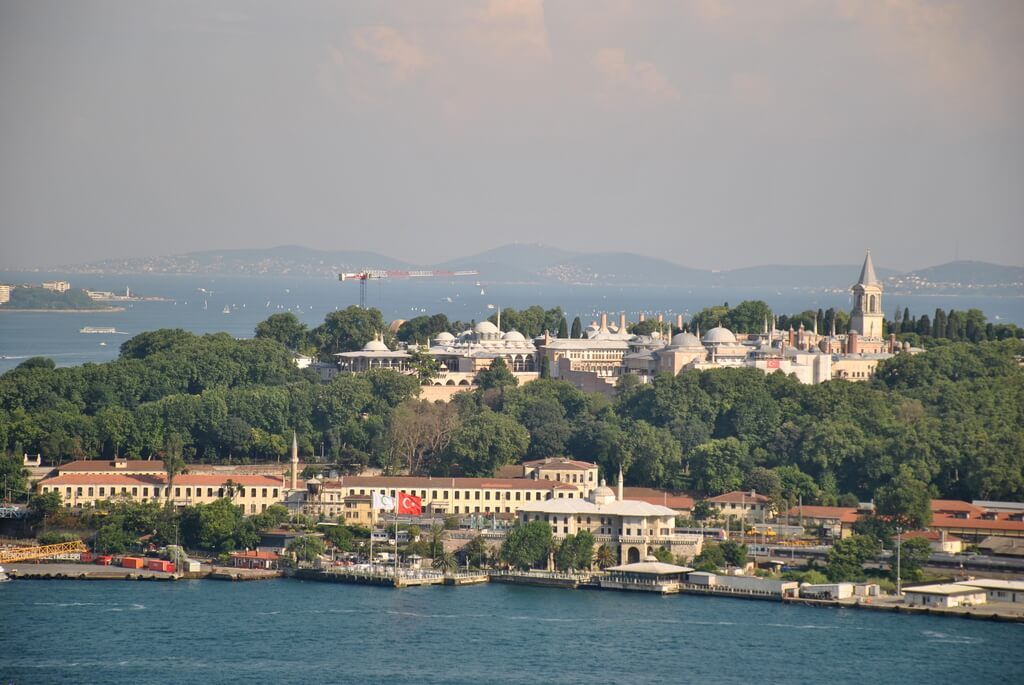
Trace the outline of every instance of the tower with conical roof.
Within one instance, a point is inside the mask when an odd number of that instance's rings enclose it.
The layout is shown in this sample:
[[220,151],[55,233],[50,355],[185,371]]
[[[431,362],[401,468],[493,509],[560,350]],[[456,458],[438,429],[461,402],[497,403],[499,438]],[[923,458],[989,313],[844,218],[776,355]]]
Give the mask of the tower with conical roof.
[[877,277],[873,264],[870,251],[868,251],[857,283],[852,286],[854,302],[849,329],[858,332],[863,338],[881,338],[883,334],[882,284]]

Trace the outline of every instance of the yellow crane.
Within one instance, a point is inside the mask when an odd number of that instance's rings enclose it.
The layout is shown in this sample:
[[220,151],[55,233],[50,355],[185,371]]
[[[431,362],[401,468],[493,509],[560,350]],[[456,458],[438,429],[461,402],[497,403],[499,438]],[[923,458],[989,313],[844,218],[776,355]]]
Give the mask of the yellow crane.
[[81,553],[88,552],[87,548],[81,540],[59,543],[49,545],[0,549],[0,564],[34,560],[67,554]]

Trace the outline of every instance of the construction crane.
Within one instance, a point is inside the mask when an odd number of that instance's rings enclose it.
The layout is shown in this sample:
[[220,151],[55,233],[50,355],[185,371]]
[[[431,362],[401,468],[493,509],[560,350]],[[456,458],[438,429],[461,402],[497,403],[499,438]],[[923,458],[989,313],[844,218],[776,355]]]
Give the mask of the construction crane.
[[66,542],[48,545],[28,547],[16,547],[4,549],[0,549],[0,564],[40,559],[68,554],[81,553],[89,551],[81,540]]
[[445,270],[424,270],[414,271],[365,269],[359,272],[339,273],[339,281],[359,280],[360,286],[359,307],[365,309],[366,303],[366,293],[367,281],[394,278],[420,278],[474,276],[480,273],[475,270],[449,271]]

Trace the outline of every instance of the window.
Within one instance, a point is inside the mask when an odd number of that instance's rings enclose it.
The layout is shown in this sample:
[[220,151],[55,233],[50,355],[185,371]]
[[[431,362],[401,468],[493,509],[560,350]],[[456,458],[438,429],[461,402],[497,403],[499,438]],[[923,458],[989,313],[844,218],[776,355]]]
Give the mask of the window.
[[256,488],[251,488],[251,497],[254,498],[257,496],[257,492]]
[[101,486],[100,488],[99,486],[99,496],[101,496],[101,497],[105,495],[105,488]]
[[136,487],[132,487],[132,494],[133,496],[137,496],[138,494],[138,488]]
[[518,490],[515,494],[515,499],[516,501],[520,501],[521,497],[521,494]]
[[88,494],[89,496],[93,496],[93,487],[89,487],[88,490]]
[[480,500],[480,492],[478,489],[474,494],[474,499],[476,500]]
[[180,487],[175,487],[174,497],[179,497],[181,494],[180,489],[181,491]]
[[432,499],[437,499],[438,497],[437,491],[435,490],[433,490],[431,495]]
[[268,496],[268,489],[266,488],[262,488],[262,497],[265,498]]
[[525,497],[526,501],[530,501],[531,499],[531,495],[532,493],[528,491],[528,492],[525,493]]
[[187,497],[191,497],[192,493],[191,488],[189,487],[187,487],[185,491],[186,498]]
[[454,490],[454,498],[455,500],[459,500],[460,498],[460,491],[456,490],[455,492]]
[[484,498],[485,500],[489,500],[491,499],[491,495],[490,491],[486,491],[485,494]]
[[279,496],[279,492],[278,488],[274,488],[273,491],[273,496],[276,500]]

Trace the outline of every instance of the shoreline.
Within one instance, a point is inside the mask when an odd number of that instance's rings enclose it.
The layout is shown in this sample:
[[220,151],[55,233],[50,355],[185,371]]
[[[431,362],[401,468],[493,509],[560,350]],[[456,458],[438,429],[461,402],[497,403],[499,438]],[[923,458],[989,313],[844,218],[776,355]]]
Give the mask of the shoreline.
[[[460,578],[460,574],[426,581],[395,582],[394,578],[387,576],[374,577],[364,574],[328,574],[312,569],[299,569],[292,573],[276,570],[265,571],[226,567],[217,567],[197,573],[165,573],[153,571],[98,566],[70,562],[55,564],[38,563],[9,564],[7,573],[12,580],[70,580],[93,581],[108,580],[133,581],[148,580],[159,581],[204,580],[238,582],[261,580],[285,580],[291,578],[302,581],[368,585],[390,589],[429,586],[453,587],[495,583],[527,585],[555,590],[591,589],[612,592],[626,592],[630,591],[581,584],[543,583],[504,576],[499,580],[487,571],[471,574],[472,578]],[[992,604],[951,608],[906,606],[894,598],[884,598],[870,603],[839,600],[820,600],[682,591],[672,594],[692,597],[697,596],[760,601],[774,601],[782,605],[800,605],[813,608],[852,609],[909,615],[921,615],[1024,624],[1024,606]]]
[[107,307],[87,309],[61,309],[17,308],[11,308],[0,306],[0,312],[23,313],[100,313],[123,312],[127,309],[123,307]]

